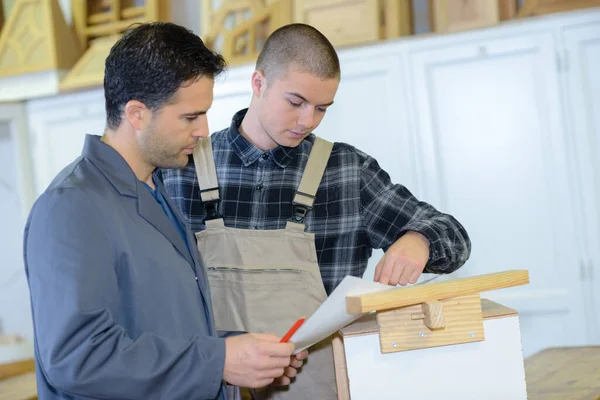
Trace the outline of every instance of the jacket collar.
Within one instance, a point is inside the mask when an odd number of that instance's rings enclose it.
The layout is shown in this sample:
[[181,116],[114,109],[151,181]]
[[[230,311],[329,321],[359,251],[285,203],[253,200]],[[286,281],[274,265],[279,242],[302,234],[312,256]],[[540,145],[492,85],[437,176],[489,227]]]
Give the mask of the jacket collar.
[[[137,198],[137,213],[168,239],[195,270],[195,260],[176,228],[156,200],[139,179],[125,160],[114,148],[101,141],[100,135],[87,135],[84,144],[82,155],[95,165],[117,191],[123,196]],[[162,184],[155,186],[167,200],[170,207],[181,225],[186,226],[179,212],[171,201]],[[153,177],[155,182],[160,182],[155,171]],[[190,248],[194,248],[195,242],[190,242]]]

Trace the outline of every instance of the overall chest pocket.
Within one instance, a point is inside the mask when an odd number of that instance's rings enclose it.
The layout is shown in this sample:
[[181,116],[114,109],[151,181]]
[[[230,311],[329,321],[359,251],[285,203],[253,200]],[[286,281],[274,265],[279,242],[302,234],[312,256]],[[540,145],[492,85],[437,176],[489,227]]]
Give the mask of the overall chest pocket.
[[309,272],[300,268],[287,267],[283,268],[267,268],[229,267],[208,266],[208,274],[216,325],[218,330],[255,332],[260,333],[272,333],[282,336],[299,317],[311,315],[325,299],[318,290],[318,286],[313,277]]

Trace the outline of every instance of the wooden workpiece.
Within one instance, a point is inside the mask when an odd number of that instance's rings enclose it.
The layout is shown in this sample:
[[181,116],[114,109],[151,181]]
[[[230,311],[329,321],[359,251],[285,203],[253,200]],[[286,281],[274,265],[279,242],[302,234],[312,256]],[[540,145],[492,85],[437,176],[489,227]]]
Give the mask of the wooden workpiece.
[[474,294],[482,292],[528,284],[529,280],[528,270],[514,270],[446,281],[421,285],[356,296],[348,296],[346,300],[348,313],[354,314],[393,309],[433,301]]

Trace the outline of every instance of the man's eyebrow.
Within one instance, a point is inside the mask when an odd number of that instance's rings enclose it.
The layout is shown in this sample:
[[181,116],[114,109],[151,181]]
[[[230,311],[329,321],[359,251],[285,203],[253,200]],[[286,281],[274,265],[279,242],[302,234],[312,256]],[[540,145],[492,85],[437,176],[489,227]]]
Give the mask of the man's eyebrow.
[[[292,95],[297,97],[304,101],[305,102],[309,102],[305,97],[298,93],[294,92],[286,92],[286,94]],[[331,105],[335,102],[331,101],[330,103],[322,104],[317,106],[323,107],[321,106],[326,106],[326,107]]]
[[188,112],[190,113],[186,113],[180,114],[183,116],[198,116],[203,115],[207,113],[207,111],[201,110],[197,110],[199,111]]

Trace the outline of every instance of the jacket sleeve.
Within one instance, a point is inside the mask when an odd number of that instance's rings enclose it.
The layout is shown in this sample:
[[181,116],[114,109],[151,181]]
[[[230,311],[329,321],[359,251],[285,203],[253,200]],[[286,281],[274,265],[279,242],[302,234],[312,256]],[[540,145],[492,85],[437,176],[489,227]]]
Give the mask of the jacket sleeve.
[[101,212],[80,189],[54,189],[41,196],[30,214],[24,234],[24,256],[31,296],[37,355],[42,372],[49,384],[58,390],[72,395],[103,399],[141,399],[158,398],[181,399],[195,398],[208,399],[217,398],[221,389],[225,355],[225,339],[207,336],[167,338],[143,332],[136,338],[129,337],[124,328],[115,322],[120,309],[117,275],[115,271],[119,255]]
[[470,256],[471,246],[471,241],[464,227],[453,216],[439,211],[429,204],[419,200],[404,186],[392,183],[389,176],[371,156],[365,156],[361,172],[361,201],[363,209],[363,218],[373,248],[382,248],[386,250],[399,238],[408,231],[418,232],[424,235],[430,243],[430,256],[424,272],[435,273],[450,273],[462,266]]

